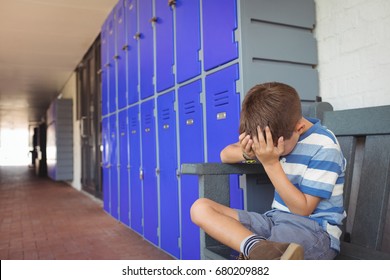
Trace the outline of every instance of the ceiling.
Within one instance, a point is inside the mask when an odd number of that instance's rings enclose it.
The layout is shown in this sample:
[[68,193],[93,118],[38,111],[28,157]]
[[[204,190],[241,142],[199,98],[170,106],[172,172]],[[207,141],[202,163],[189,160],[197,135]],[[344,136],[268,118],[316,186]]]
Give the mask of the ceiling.
[[18,128],[27,129],[29,125],[40,121],[45,114],[49,104],[61,91],[74,70],[98,35],[103,22],[118,0],[0,0],[0,130],[7,128],[13,129]]

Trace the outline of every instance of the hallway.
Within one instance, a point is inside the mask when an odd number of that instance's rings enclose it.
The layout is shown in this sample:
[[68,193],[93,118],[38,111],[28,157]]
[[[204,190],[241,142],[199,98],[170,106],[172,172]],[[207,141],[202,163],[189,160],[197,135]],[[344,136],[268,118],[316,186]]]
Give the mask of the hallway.
[[51,260],[55,259],[76,260],[80,259],[89,260],[138,260],[149,259],[162,260],[173,258],[152,245],[130,229],[112,218],[103,211],[101,202],[90,197],[84,193],[76,190],[63,182],[56,182],[49,179],[35,176],[33,170],[25,166],[9,167],[0,166],[0,260],[8,260],[25,259],[32,260],[38,259]]

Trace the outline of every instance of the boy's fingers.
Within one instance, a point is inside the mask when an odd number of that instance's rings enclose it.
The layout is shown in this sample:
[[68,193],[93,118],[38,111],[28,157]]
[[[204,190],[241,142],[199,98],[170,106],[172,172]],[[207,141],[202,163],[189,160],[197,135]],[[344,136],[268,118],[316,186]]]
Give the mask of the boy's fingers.
[[267,144],[272,146],[273,148],[273,143],[272,134],[268,126],[266,126],[265,130],[266,136],[266,140]]
[[253,140],[249,139],[245,147],[245,152],[248,153],[252,152],[252,150]]
[[280,138],[279,136],[278,143],[277,147],[280,155],[284,153],[284,139],[282,135]]
[[261,128],[260,127],[259,125],[257,128],[257,135],[259,142],[259,144],[265,144],[266,142],[264,138],[264,136]]

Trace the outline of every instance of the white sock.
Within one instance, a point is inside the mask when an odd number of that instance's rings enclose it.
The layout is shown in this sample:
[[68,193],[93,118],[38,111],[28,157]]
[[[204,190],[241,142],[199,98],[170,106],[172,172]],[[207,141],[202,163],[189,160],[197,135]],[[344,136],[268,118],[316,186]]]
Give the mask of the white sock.
[[255,244],[261,240],[264,240],[264,238],[258,235],[257,235],[254,234],[249,236],[242,241],[240,245],[240,250],[247,258],[248,256],[250,251]]

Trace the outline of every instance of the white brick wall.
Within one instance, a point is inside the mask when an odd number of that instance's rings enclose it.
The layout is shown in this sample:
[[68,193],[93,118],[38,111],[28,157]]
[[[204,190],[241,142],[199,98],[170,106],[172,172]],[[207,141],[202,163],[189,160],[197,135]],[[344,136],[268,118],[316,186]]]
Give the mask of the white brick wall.
[[335,110],[385,105],[390,105],[390,0],[315,0],[316,5],[317,21],[315,32],[318,43],[319,62],[318,66],[320,85],[320,94],[324,101],[330,102]]

